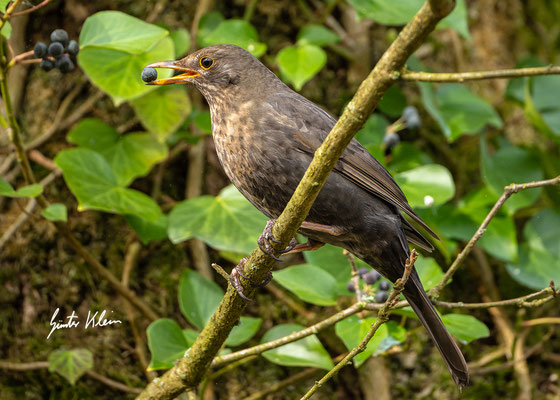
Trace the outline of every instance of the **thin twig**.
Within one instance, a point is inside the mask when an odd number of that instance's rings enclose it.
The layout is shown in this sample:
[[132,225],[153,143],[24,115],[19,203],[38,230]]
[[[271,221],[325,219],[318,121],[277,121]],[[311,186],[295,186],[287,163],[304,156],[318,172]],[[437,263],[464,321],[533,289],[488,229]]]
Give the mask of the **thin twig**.
[[475,244],[482,236],[491,221],[505,202],[510,196],[523,190],[558,184],[560,183],[560,176],[557,176],[556,178],[519,184],[512,184],[506,187],[505,188],[503,193],[494,205],[480,226],[446,272],[444,276],[439,283],[427,293],[433,298],[437,298],[443,288],[457,270],[466,257],[469,255]]
[[530,327],[540,325],[556,324],[560,324],[560,317],[545,317],[541,318],[538,318],[530,320],[523,321],[520,326],[526,327]]
[[225,270],[219,265],[216,263],[212,263],[211,265],[214,270],[223,277],[226,281],[227,282],[229,282],[230,277],[229,276]]
[[403,276],[395,282],[388,298],[383,305],[376,319],[358,346],[355,347],[320,380],[315,383],[304,396],[300,400],[307,400],[322,386],[339,372],[344,367],[348,365],[356,355],[362,352],[366,349],[367,345],[381,325],[388,321],[390,309],[397,303],[398,297],[403,290],[413,268],[417,257],[416,251],[412,250],[411,254],[406,261]]
[[315,315],[313,312],[306,310],[306,308],[293,299],[288,295],[281,289],[272,282],[265,286],[266,291],[267,290],[277,298],[297,313],[307,321],[311,321]]
[[[135,342],[135,350],[143,370],[148,382],[152,381],[158,375],[153,371],[148,370],[149,363],[145,347],[145,343],[135,320],[134,310],[131,304],[126,299],[124,303],[125,311]],[[124,287],[128,288],[129,286],[131,272],[135,268],[141,248],[139,241],[133,241],[128,247],[125,256],[121,281]]]
[[560,66],[549,65],[544,67],[538,67],[511,69],[495,70],[454,73],[442,73],[420,72],[411,71],[405,68],[400,72],[399,79],[410,81],[433,82],[461,82],[477,80],[492,79],[504,79],[524,77],[544,75],[551,75],[560,74]]
[[[1,360],[0,361],[0,369],[4,369],[16,371],[29,371],[49,368],[49,362],[45,361],[21,363],[17,363]],[[90,370],[86,370],[85,374],[99,381],[105,385],[124,392],[136,394],[140,393],[142,389],[131,387]]]
[[357,302],[361,302],[362,300],[362,293],[360,289],[360,278],[358,270],[356,266],[355,260],[353,255],[348,251],[347,250],[343,250],[343,254],[346,255],[351,265],[352,271],[352,276],[351,278],[352,284],[355,290]]
[[301,371],[289,376],[289,377],[278,382],[268,385],[266,389],[256,392],[243,399],[246,400],[259,400],[266,397],[270,394],[278,392],[285,388],[294,384],[298,382],[309,378],[315,375],[320,371],[316,368],[308,368]]
[[216,367],[251,356],[260,354],[265,351],[279,347],[286,344],[294,342],[310,335],[315,334],[321,330],[333,325],[338,322],[365,309],[365,303],[355,303],[355,304],[342,311],[341,311],[322,321],[309,327],[286,336],[279,339],[268,342],[246,349],[215,358],[212,363],[212,367]]
[[[22,225],[28,220],[29,216],[33,211],[37,205],[37,201],[33,197],[27,204],[25,208],[25,212],[21,213],[2,235],[0,238],[0,250]],[[55,178],[61,175],[61,171],[58,170],[51,173],[44,178],[38,183],[44,188],[52,182],[53,182]]]
[[21,11],[13,13],[12,16],[13,17],[21,16],[35,11],[50,3],[51,0],[45,0],[40,3],[28,9]]

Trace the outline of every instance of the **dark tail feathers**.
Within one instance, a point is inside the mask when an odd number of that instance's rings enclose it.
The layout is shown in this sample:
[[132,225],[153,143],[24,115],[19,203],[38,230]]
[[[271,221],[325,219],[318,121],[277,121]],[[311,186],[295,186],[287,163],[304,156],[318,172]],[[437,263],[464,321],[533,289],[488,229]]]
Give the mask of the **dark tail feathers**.
[[461,352],[443,324],[429,299],[420,282],[417,274],[413,271],[405,287],[403,294],[417,315],[431,337],[438,349],[447,365],[449,371],[453,379],[460,390],[468,385],[469,381],[469,376],[467,364]]

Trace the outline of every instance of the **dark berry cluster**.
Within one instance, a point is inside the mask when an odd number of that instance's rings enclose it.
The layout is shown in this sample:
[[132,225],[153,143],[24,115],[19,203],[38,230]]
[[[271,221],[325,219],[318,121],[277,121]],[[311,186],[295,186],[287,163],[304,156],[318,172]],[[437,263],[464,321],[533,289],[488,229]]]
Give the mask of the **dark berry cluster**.
[[49,71],[57,67],[61,72],[66,73],[71,72],[75,67],[73,62],[69,56],[76,56],[79,51],[79,44],[74,40],[69,40],[68,33],[62,29],[56,29],[51,33],[50,38],[51,42],[48,46],[42,42],[38,42],[34,47],[34,56],[37,58],[41,58],[40,67],[45,71]]
[[[387,280],[383,280],[381,276],[377,271],[366,268],[359,268],[358,273],[360,278],[365,284],[370,286],[373,285],[379,281],[375,295],[375,301],[379,303],[385,302],[388,297],[388,292],[391,288],[391,284]],[[351,292],[355,292],[355,288],[351,280],[347,285],[347,290]]]

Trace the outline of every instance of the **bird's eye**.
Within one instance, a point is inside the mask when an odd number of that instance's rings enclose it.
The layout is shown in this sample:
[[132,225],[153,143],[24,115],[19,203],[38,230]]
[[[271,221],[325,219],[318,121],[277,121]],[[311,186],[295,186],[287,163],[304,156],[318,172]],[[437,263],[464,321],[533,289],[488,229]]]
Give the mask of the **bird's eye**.
[[214,60],[212,58],[208,57],[202,57],[200,60],[200,64],[203,69],[209,69],[214,64]]

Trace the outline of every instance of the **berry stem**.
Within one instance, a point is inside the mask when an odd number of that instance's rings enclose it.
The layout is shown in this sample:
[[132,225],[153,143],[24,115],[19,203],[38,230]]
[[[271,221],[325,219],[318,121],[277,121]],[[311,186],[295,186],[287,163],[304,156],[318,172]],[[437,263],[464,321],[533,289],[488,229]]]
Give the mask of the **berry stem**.
[[[22,60],[34,54],[34,51],[32,50],[17,55],[12,58],[6,66],[6,68],[10,68],[19,62],[20,64],[22,61]],[[37,62],[40,62],[40,59],[38,59],[39,61]]]

